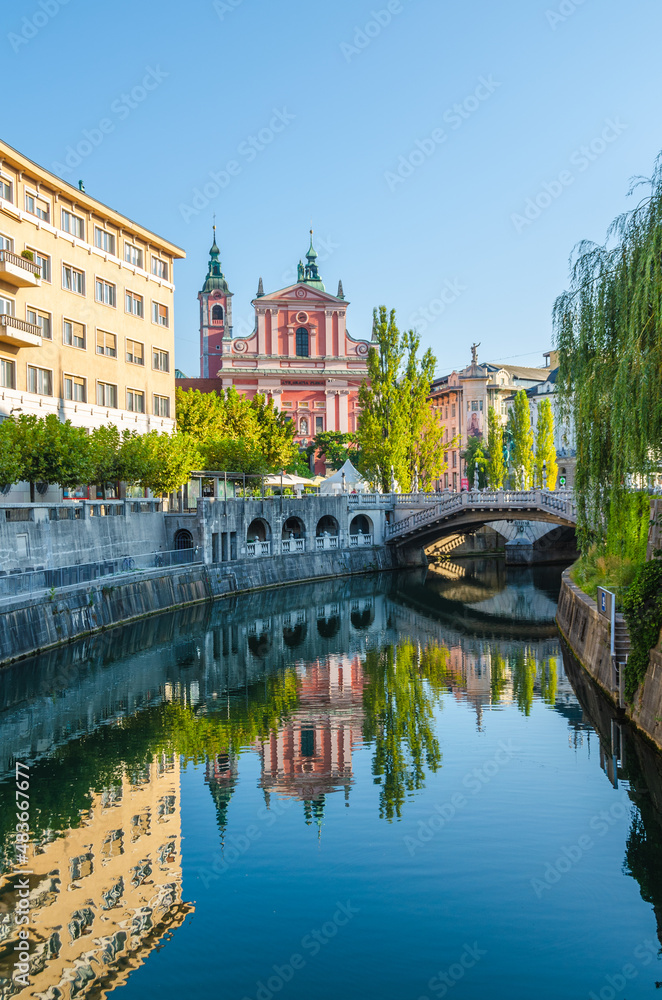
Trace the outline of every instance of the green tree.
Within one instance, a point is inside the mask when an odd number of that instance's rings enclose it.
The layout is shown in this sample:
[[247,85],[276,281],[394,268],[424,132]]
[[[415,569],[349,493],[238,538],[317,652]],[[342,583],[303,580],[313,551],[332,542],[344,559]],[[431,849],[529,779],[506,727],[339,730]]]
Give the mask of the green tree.
[[504,458],[504,444],[503,427],[494,407],[489,407],[488,414],[488,459],[486,472],[487,484],[490,489],[499,490],[503,488],[507,470]]
[[50,414],[44,418],[22,414],[15,423],[16,444],[22,465],[22,475],[30,484],[31,503],[35,498],[35,483],[40,482],[59,485],[65,488],[72,488],[90,481],[91,466],[89,437],[86,429],[74,427],[70,421],[60,422],[55,414]]
[[190,435],[182,433],[169,434],[153,431],[139,437],[143,438],[138,445],[138,449],[145,449],[142,453],[138,451],[138,459],[144,462],[138,481],[140,485],[151,490],[157,496],[168,494],[176,491],[188,481],[192,472],[200,468],[203,463],[199,445]]
[[533,484],[533,467],[534,463],[533,444],[533,430],[532,432],[528,397],[524,390],[518,390],[510,414],[510,431],[512,436],[511,461],[514,472],[515,483],[522,489],[530,488]]
[[551,403],[549,399],[543,399],[539,406],[536,430],[535,467],[535,485],[539,487],[543,486],[543,466],[546,470],[547,488],[554,491],[558,474],[554,436],[554,421]]
[[580,547],[585,554],[595,543],[617,553],[622,547],[643,558],[646,530],[646,513],[630,533],[628,510],[635,510],[637,501],[626,496],[631,482],[646,482],[662,463],[662,153],[656,160],[652,177],[643,183],[650,189],[634,210],[617,217],[609,228],[604,246],[584,241],[575,248],[571,262],[570,287],[556,299],[553,316],[559,359],[558,386],[562,420],[572,416],[577,452],[575,483]]
[[466,462],[467,476],[469,483],[469,487],[473,490],[475,483],[477,473],[478,479],[478,488],[484,488],[487,484],[487,477],[488,459],[485,453],[485,448],[484,443],[481,438],[471,436],[468,445],[462,456]]
[[247,474],[266,474],[269,470],[269,466],[261,449],[252,441],[242,438],[229,438],[213,438],[200,445],[204,467],[212,471],[223,471]]
[[337,431],[327,431],[318,433],[307,450],[309,455],[318,454],[335,471],[341,468],[348,458],[355,460],[357,456],[356,447],[356,439],[354,435]]
[[368,380],[363,382],[359,391],[360,412],[357,437],[361,454],[360,471],[387,493],[390,489],[391,467],[402,489],[406,491],[410,488],[407,460],[407,416],[398,382],[405,350],[395,319],[395,310],[388,311],[382,305],[373,315],[372,345],[367,358]]
[[21,453],[17,441],[16,423],[14,418],[6,418],[0,424],[0,487],[8,486],[19,481],[24,478],[24,473]]
[[120,452],[121,440],[119,430],[113,425],[107,425],[93,430],[89,437],[90,459],[90,481],[102,487],[104,499],[107,491],[107,485],[117,482],[122,478],[120,466]]
[[257,393],[251,402],[251,411],[255,421],[253,433],[248,435],[261,450],[269,469],[275,471],[285,467],[297,461],[298,451],[294,438],[295,429],[294,422],[288,419],[287,415],[275,409],[272,399],[267,401],[265,396]]

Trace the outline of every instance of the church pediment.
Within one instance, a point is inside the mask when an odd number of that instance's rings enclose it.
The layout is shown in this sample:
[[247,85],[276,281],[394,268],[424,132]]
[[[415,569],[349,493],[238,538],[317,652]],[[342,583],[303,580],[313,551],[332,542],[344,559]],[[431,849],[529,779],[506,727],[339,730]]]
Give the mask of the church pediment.
[[347,300],[340,298],[318,288],[312,287],[304,282],[300,282],[285,288],[263,296],[253,301],[252,305],[268,306],[288,304],[298,305],[307,302],[312,305],[314,303],[340,305],[344,308],[348,305]]

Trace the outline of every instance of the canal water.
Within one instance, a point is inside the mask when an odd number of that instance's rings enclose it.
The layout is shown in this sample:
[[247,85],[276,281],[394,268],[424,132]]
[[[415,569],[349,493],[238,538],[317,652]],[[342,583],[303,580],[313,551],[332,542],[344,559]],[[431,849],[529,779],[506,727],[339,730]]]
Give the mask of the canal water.
[[[506,569],[499,561],[457,561],[422,572],[340,580],[255,594],[144,621],[7,668],[0,673],[0,834],[5,876],[0,886],[0,997],[97,998],[116,990],[126,1000],[168,1000],[183,997],[260,1000],[461,998],[507,1000],[653,997],[662,979],[662,759],[619,721],[561,646],[554,622],[561,569]],[[29,839],[21,867],[16,844],[16,759],[29,812]],[[17,956],[24,940],[29,942],[27,982],[17,981]]]

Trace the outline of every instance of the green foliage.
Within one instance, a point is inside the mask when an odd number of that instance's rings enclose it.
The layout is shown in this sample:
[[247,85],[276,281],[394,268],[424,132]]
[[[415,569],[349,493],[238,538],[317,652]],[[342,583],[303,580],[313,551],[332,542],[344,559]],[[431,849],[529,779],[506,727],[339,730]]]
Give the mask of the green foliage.
[[600,586],[610,590],[616,594],[617,608],[621,607],[621,596],[632,583],[644,560],[625,554],[606,554],[604,547],[593,546],[586,553],[582,554],[571,570],[572,580],[578,587],[595,600],[597,596],[597,587]]
[[90,475],[91,482],[100,485],[105,489],[106,485],[128,478],[122,474],[120,463],[120,451],[121,441],[119,430],[112,424],[95,429],[89,436],[90,464],[91,468]]
[[482,438],[472,436],[469,440],[467,448],[462,456],[466,462],[467,476],[469,483],[469,487],[473,490],[476,480],[476,472],[478,475],[478,488],[484,488],[487,482],[488,458],[485,453],[485,446]]
[[245,438],[211,438],[200,445],[204,468],[213,471],[221,471],[238,472],[248,474],[266,474],[270,469],[264,455],[256,443]]
[[[237,392],[235,387],[210,393],[202,393],[198,390],[176,390],[177,425],[179,429],[207,447],[215,447],[213,454],[220,456],[227,453],[238,463],[246,459],[246,466],[238,464],[232,467],[212,463],[215,471],[230,471],[248,473],[255,471],[277,471],[297,462],[297,448],[294,441],[295,425],[261,394],[256,394],[251,400]],[[228,449],[226,441],[243,441],[242,446],[233,451]],[[256,462],[255,455],[259,452],[264,462]]]
[[503,427],[493,406],[488,408],[488,459],[486,471],[487,484],[489,488],[497,490],[502,489],[507,471],[504,456],[504,440]]
[[17,445],[16,423],[13,418],[7,418],[0,423],[0,486],[10,485],[19,481],[23,478],[23,467],[20,452]]
[[634,479],[645,482],[662,461],[662,158],[658,157],[649,185],[650,191],[634,210],[616,218],[609,228],[605,245],[580,242],[572,258],[570,287],[554,303],[554,325],[559,357],[559,394],[564,417],[573,415],[577,445],[575,490],[578,506],[578,532],[581,549],[585,552],[594,544],[604,542],[608,527],[604,513]]
[[524,390],[519,390],[516,394],[509,418],[509,428],[512,442],[510,456],[514,479],[517,487],[522,489],[531,488],[533,484],[533,468],[534,464],[533,439],[528,398]]
[[175,492],[188,481],[192,472],[201,467],[202,457],[198,443],[189,435],[182,433],[169,434],[152,431],[142,437],[145,450],[145,465],[138,481],[144,487],[150,489],[156,496]]
[[546,398],[539,403],[536,430],[536,442],[534,466],[535,472],[535,485],[541,488],[543,484],[543,464],[546,464],[546,478],[547,488],[551,490],[555,489],[558,473],[558,469],[554,439],[554,419],[550,400]]
[[309,455],[317,453],[323,458],[333,471],[337,471],[348,459],[357,460],[356,445],[356,439],[354,435],[337,431],[325,431],[316,435],[312,443],[307,450]]
[[33,485],[41,481],[71,488],[90,481],[91,465],[88,433],[86,429],[72,426],[70,421],[60,422],[55,414],[50,414],[44,418],[23,414],[15,421],[14,436],[15,444],[20,457],[22,477]]
[[366,477],[387,492],[391,487],[391,468],[402,491],[409,491],[416,476],[422,489],[428,489],[446,468],[441,441],[441,427],[428,396],[436,362],[430,349],[419,360],[420,337],[412,331],[401,334],[396,324],[395,311],[382,306],[373,315],[373,343],[368,356],[368,380],[362,384],[359,393],[360,413],[357,440],[360,452],[359,467]]
[[623,607],[631,642],[631,649],[626,667],[625,690],[627,701],[632,701],[637,688],[645,676],[649,663],[650,651],[659,643],[662,626],[662,560],[654,559],[641,566],[632,585],[623,599]]

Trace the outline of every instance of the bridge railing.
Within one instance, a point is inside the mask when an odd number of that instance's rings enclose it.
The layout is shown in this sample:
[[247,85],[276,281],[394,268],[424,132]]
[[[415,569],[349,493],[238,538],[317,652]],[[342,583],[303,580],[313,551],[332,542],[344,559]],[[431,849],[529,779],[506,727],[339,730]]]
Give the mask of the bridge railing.
[[552,491],[535,489],[536,490],[477,490],[447,495],[433,506],[428,506],[388,526],[388,537],[393,538],[410,533],[418,527],[454,513],[459,513],[466,509],[487,508],[491,510],[503,509],[505,516],[515,511],[538,510],[562,515],[569,521],[576,521],[576,506],[573,495],[565,491],[557,493]]

